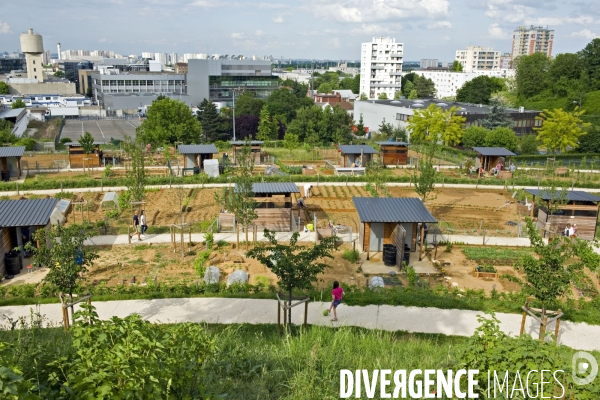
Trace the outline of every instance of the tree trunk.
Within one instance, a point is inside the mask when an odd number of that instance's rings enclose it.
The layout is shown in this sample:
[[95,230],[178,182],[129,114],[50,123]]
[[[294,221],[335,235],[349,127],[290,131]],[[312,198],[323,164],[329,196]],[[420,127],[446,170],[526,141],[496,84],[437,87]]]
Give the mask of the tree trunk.
[[247,251],[248,249],[248,243],[249,239],[248,232],[248,226],[245,226],[245,232],[246,243],[245,245]]
[[[75,306],[71,305],[71,313],[72,322],[73,326],[75,322],[74,317],[74,307]],[[69,296],[70,302],[71,304],[73,303],[73,299],[72,292],[69,292]]]
[[290,329],[291,327],[291,313],[292,295],[292,289],[289,289],[289,299],[288,306],[290,307],[288,310],[288,322]]
[[540,340],[543,340],[546,328],[547,320],[546,315],[546,311],[545,306],[542,307],[541,316],[541,321],[539,337]]

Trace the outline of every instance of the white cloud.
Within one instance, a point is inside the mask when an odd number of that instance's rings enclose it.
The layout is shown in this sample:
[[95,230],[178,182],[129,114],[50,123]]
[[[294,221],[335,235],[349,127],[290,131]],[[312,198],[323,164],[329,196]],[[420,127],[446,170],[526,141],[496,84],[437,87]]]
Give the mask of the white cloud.
[[264,9],[280,9],[289,7],[285,4],[275,3],[259,3],[258,6],[259,8]]
[[583,29],[582,31],[576,32],[571,33],[570,37],[579,37],[591,40],[596,38],[600,38],[600,35],[592,32],[588,29]]
[[106,43],[111,42],[113,41],[106,38],[102,38],[97,41],[100,43]]
[[192,6],[202,8],[211,8],[218,7],[222,5],[220,1],[216,0],[196,0],[193,2],[189,4]]
[[243,39],[247,36],[243,33],[232,33],[230,36],[230,38],[236,40]]
[[544,17],[538,18],[531,20],[527,20],[528,23],[535,25],[539,25],[544,26],[544,25],[553,26],[561,26],[569,23],[581,25],[589,25],[595,22],[594,18],[590,16],[584,15],[585,16],[571,17]]
[[507,39],[510,35],[501,28],[498,23],[496,23],[489,25],[488,31],[488,35],[492,38],[503,39]]
[[442,29],[448,29],[452,28],[452,24],[448,21],[436,21],[438,22],[434,22],[427,25],[427,29],[433,30]]
[[514,23],[520,22],[526,19],[531,15],[535,14],[536,10],[532,7],[516,3],[512,0],[488,0],[487,7],[486,16],[495,20],[499,20]]
[[442,18],[449,15],[449,0],[348,0],[342,3],[337,3],[333,1],[328,3],[318,0],[306,0],[305,5],[305,9],[309,10],[317,17],[324,19],[331,19],[340,21],[357,23],[374,22],[412,18]]
[[0,21],[0,34],[8,34],[12,33],[10,26],[9,27],[8,23]]
[[281,15],[279,15],[275,17],[271,20],[276,23],[281,23],[285,22],[283,16]]
[[402,29],[402,25],[398,23],[388,26],[383,26],[376,24],[362,24],[360,28],[355,28],[348,32],[352,35],[372,35],[377,36],[384,35],[393,34]]
[[328,41],[328,45],[334,48],[340,48],[341,44],[339,38],[335,37]]

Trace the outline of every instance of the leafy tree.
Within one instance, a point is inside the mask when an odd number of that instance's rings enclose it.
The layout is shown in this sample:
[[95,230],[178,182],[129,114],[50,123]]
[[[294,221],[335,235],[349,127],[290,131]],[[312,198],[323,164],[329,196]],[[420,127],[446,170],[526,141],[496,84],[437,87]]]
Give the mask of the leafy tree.
[[54,72],[54,77],[60,78],[64,78],[65,76],[64,72],[60,70]]
[[389,138],[393,133],[394,127],[391,123],[387,123],[384,117],[378,129],[378,133],[382,134],[383,135],[387,138]]
[[36,142],[35,139],[28,137],[22,137],[17,139],[14,143],[15,146],[24,146],[26,151],[34,151]]
[[[301,100],[293,94],[289,89],[281,88],[271,93],[267,99],[266,105],[268,108],[270,115],[275,116],[284,116],[285,121],[291,121],[295,118],[297,110],[302,106]],[[309,102],[313,103],[312,100],[305,97]]]
[[0,81],[0,94],[9,94],[9,87],[7,83],[2,81]]
[[258,117],[262,108],[265,104],[264,100],[256,98],[254,92],[248,91],[244,91],[240,96],[236,96],[235,103],[235,111],[236,117],[246,115],[250,115]]
[[17,140],[16,136],[12,133],[12,130],[14,125],[12,122],[2,119],[0,119],[0,145],[13,143]]
[[297,134],[292,133],[288,131],[288,132],[285,133],[283,145],[288,150],[289,150],[291,154],[293,151],[299,147],[299,139]]
[[385,93],[381,93],[378,95],[378,99],[381,100],[387,100],[388,98],[387,94],[384,92]]
[[411,118],[408,123],[408,128],[411,132],[411,140],[422,141],[429,141],[435,143],[441,140],[444,144],[451,145],[456,144],[460,142],[462,135],[462,128],[466,119],[463,117],[455,114],[457,108],[453,107],[448,110],[444,110],[432,103],[428,108],[415,110]]
[[297,135],[300,141],[304,141],[307,137],[310,129],[315,130],[315,123],[318,127],[322,119],[323,113],[322,108],[315,106],[303,107],[298,110],[296,117],[288,126],[286,131]]
[[485,143],[485,147],[503,147],[510,151],[514,152],[518,151],[519,146],[519,142],[517,137],[515,133],[512,129],[504,127],[498,127],[488,132],[486,136]]
[[339,89],[340,87],[340,73],[328,71],[322,74],[314,73],[315,78],[313,87],[320,87],[323,83],[327,83],[331,86],[332,90]]
[[137,136],[141,138],[144,143],[150,143],[157,146],[167,143],[181,142],[186,143],[199,143],[202,132],[202,128],[197,118],[192,115],[190,109],[184,102],[167,98],[159,100],[155,100],[149,110],[147,117],[136,130]]
[[482,147],[486,145],[486,137],[490,131],[488,129],[475,125],[471,125],[464,131],[462,137],[462,141],[463,145],[470,148],[475,147]]
[[542,127],[537,127],[533,129],[537,132],[537,138],[546,148],[550,152],[565,151],[568,147],[576,149],[579,145],[579,139],[587,133],[583,128],[590,126],[592,124],[582,121],[580,117],[583,115],[584,111],[576,110],[572,112],[566,112],[559,108],[554,110],[545,110],[536,118],[543,121]]
[[259,121],[260,121],[259,117],[254,115],[241,115],[240,117],[236,116],[235,124],[236,128],[236,139],[239,140],[251,139],[255,138],[256,134],[258,130]]
[[[404,98],[409,98],[409,97],[414,89],[414,85],[412,81],[408,81],[408,79],[405,84],[403,82],[402,87],[402,94],[406,97]],[[416,96],[416,92],[415,90],[415,94]]]
[[395,127],[392,133],[392,137],[394,137],[397,141],[406,142],[408,141],[408,133],[406,129],[407,128],[396,126],[398,127]]
[[248,248],[248,228],[258,216],[255,210],[256,206],[256,202],[254,198],[253,185],[253,179],[252,177],[254,165],[254,158],[251,150],[251,146],[248,140],[237,157],[239,167],[238,172],[235,178],[235,189],[233,194],[232,209],[236,219],[236,223],[245,228],[246,240],[246,248]]
[[368,98],[366,94],[365,93],[361,93],[360,96],[359,100],[363,101],[368,100]]
[[504,127],[511,128],[514,126],[514,122],[510,116],[510,115],[506,113],[503,104],[497,99],[491,99],[490,103],[489,112],[490,113],[486,114],[482,122],[482,126],[488,129],[494,129],[498,127]]
[[416,92],[419,99],[431,99],[435,97],[436,93],[435,83],[431,79],[421,76],[416,76],[414,83]]
[[325,82],[318,87],[317,92],[320,93],[331,93],[333,90],[331,83]]
[[582,50],[579,53],[584,65],[585,71],[587,72],[588,78],[594,90],[600,90],[600,38],[595,38]]
[[459,61],[455,60],[452,65],[450,69],[451,72],[463,72],[463,67],[461,63]]
[[548,77],[550,82],[555,82],[564,77],[568,80],[576,80],[580,78],[581,74],[584,70],[584,64],[582,59],[577,54],[569,53],[563,53],[555,56],[551,62],[548,72]]
[[296,97],[300,99],[302,98],[306,98],[308,91],[308,84],[302,83],[300,83],[291,79],[285,79],[281,84],[282,87],[289,88]]
[[88,132],[87,131],[79,138],[79,143],[86,154],[91,154],[94,150],[94,139],[92,135]]
[[[333,258],[331,253],[335,246],[335,237],[324,238],[319,243],[308,246],[298,245],[299,232],[294,232],[288,244],[282,244],[277,242],[274,232],[265,229],[264,235],[268,242],[254,248],[247,253],[248,257],[256,259],[272,271],[279,279],[278,286],[288,293],[288,304],[291,305],[293,290],[307,290],[311,288],[313,283],[317,282],[317,276],[330,266],[320,261],[326,258]],[[291,308],[288,312],[288,322],[291,327]]]
[[414,100],[418,99],[418,95],[416,89],[412,89],[414,90],[411,90],[408,96],[409,101],[410,100]]
[[425,143],[424,146],[423,156],[419,161],[418,167],[413,171],[412,180],[415,186],[415,190],[425,204],[430,194],[434,191],[435,184],[436,170],[433,161],[436,145],[433,141],[432,143]]
[[278,135],[278,131],[279,127],[277,121],[272,119],[267,108],[268,107],[263,107],[260,114],[260,118],[257,135],[256,134],[257,139],[266,141],[269,140],[276,140]]
[[493,93],[503,90],[505,87],[501,79],[483,75],[475,78],[467,82],[457,91],[456,100],[462,102],[481,104],[488,104]]
[[579,138],[579,145],[578,149],[580,152],[593,153],[600,153],[600,126],[596,125],[588,128],[587,133]]
[[128,170],[126,174],[126,186],[130,194],[130,200],[136,202],[140,202],[144,200],[145,196],[145,189],[146,177],[145,164],[144,149],[141,141],[135,142],[128,138],[127,137],[124,143],[124,148],[131,158],[131,169]]
[[356,124],[356,134],[359,136],[361,136],[365,134],[365,129],[363,117],[362,113],[361,112],[359,119],[358,124]]
[[529,98],[541,93],[547,87],[548,77],[548,72],[550,68],[550,59],[543,53],[533,53],[535,54],[522,56],[518,57],[514,60],[516,64],[516,93],[518,97]]
[[13,109],[26,108],[26,103],[20,98],[12,102],[12,104],[11,108]]
[[358,94],[360,91],[360,74],[356,74],[353,78],[347,77],[344,78],[340,81],[339,86],[340,89],[344,89],[351,90],[354,94]]
[[202,135],[205,141],[209,143],[224,139],[222,132],[220,130],[220,117],[215,103],[206,99],[204,99],[198,106],[198,111],[196,115],[197,118],[200,123],[202,130]]
[[399,100],[403,95],[402,91],[396,91],[394,94],[394,98],[395,100]]
[[[538,143],[536,135],[525,135],[521,137],[520,144],[520,153],[525,155],[530,154],[538,154]],[[584,139],[587,135],[583,137]]]
[[307,125],[307,128],[303,142],[309,147],[312,148],[316,147],[320,142],[319,136],[317,132],[314,128],[314,123],[310,120]]
[[27,250],[32,251],[36,262],[48,268],[49,272],[43,280],[54,285],[62,292],[69,295],[71,302],[74,293],[79,285],[84,279],[84,275],[93,264],[95,259],[99,257],[93,247],[84,246],[84,241],[91,236],[81,225],[73,224],[72,225],[51,227],[37,230],[34,236],[40,247],[35,247],[29,242],[26,246]]

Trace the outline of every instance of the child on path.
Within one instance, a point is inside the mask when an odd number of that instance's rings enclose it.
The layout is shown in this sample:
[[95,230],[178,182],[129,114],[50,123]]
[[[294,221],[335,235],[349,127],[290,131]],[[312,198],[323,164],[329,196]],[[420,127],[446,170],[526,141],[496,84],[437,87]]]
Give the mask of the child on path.
[[130,240],[137,232],[138,238],[138,240],[141,241],[140,222],[140,220],[138,216],[138,211],[135,211],[132,221],[132,224],[134,228],[134,232],[131,236],[130,234]]
[[336,310],[338,305],[341,303],[344,292],[342,288],[340,286],[338,281],[334,281],[333,286],[332,295],[333,299],[330,307],[328,311],[331,312],[333,308],[334,318],[331,320],[334,322],[338,320],[337,318],[337,314]]
[[142,209],[140,218],[141,232],[142,236],[145,236],[145,233],[147,229],[146,218],[145,211],[143,210]]

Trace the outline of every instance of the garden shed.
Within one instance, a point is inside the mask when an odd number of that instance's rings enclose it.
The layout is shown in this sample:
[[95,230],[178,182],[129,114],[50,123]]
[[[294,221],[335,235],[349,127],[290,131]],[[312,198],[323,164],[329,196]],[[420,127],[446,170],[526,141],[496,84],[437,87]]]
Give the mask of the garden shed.
[[[274,182],[270,183],[253,183],[254,198],[257,203],[255,212],[259,216],[253,221],[259,231],[266,229],[278,232],[287,232],[292,231],[293,224],[292,199],[292,194],[300,192],[296,184],[291,182]],[[219,217],[220,221],[220,226],[227,226],[231,225],[232,213],[221,213]],[[234,190],[237,191],[237,183]]]
[[251,156],[255,164],[261,164],[261,149],[264,142],[262,141],[258,141],[252,140],[254,141],[229,141],[232,146],[233,157],[232,161],[234,165],[237,165],[237,159],[241,153],[244,146],[248,145],[250,146]]
[[[557,191],[553,195],[549,191],[534,189],[526,189],[533,197],[531,212],[532,219],[537,212],[537,226],[538,230],[542,230],[545,238],[552,232],[560,234],[564,231],[567,224],[571,225],[576,224],[577,230],[577,237],[588,240],[592,240],[595,237],[598,218],[598,207],[600,203],[600,197],[583,191],[565,191],[566,199],[562,199],[561,192]],[[556,211],[549,215],[549,206],[551,209],[551,202],[557,199],[566,200],[566,204],[558,206]]]
[[493,168],[495,168],[498,163],[502,163],[506,168],[506,157],[515,156],[516,154],[504,148],[500,147],[475,147],[471,148],[476,152],[476,159],[475,165],[478,169],[482,165],[485,172],[489,172]]
[[340,166],[344,168],[361,167],[365,167],[369,163],[370,163],[374,154],[377,154],[377,151],[372,147],[368,145],[339,145],[338,148],[341,155]]
[[[417,240],[419,240],[420,259],[423,248],[423,242],[426,236],[425,225],[437,222],[419,198],[384,198],[354,197],[353,201],[359,216],[360,223],[359,230],[359,244],[362,251],[367,252],[367,258],[371,252],[383,252],[385,245],[396,245],[397,254],[404,250],[412,252],[417,251]],[[397,262],[401,262],[402,258]]]
[[22,172],[21,159],[23,155],[25,150],[25,146],[17,146],[15,147],[0,147],[0,175],[1,181],[9,181],[11,177],[17,179],[21,178]]
[[0,201],[0,274],[5,275],[11,271],[7,271],[6,264],[11,264],[15,258],[6,255],[14,248],[19,247],[21,250],[19,256],[21,269],[25,256],[24,245],[33,240],[33,235],[37,229],[47,227],[50,225],[51,216],[57,204],[58,199],[48,198],[50,199],[14,200],[4,200]]
[[184,171],[192,169],[197,168],[194,172],[198,172],[203,169],[204,164],[204,160],[213,159],[213,154],[218,154],[218,150],[214,144],[202,144],[200,145],[179,145],[178,148],[180,154],[183,155],[184,163]]
[[404,142],[391,142],[376,142],[380,147],[380,151],[379,153],[382,164],[386,166],[391,166],[406,165],[408,156],[408,143]]
[[69,156],[70,168],[89,168],[102,166],[103,154],[102,150],[100,149],[100,145],[106,144],[104,142],[94,141],[93,143],[94,147],[94,151],[87,155],[79,142],[68,142],[64,144],[69,149]]

